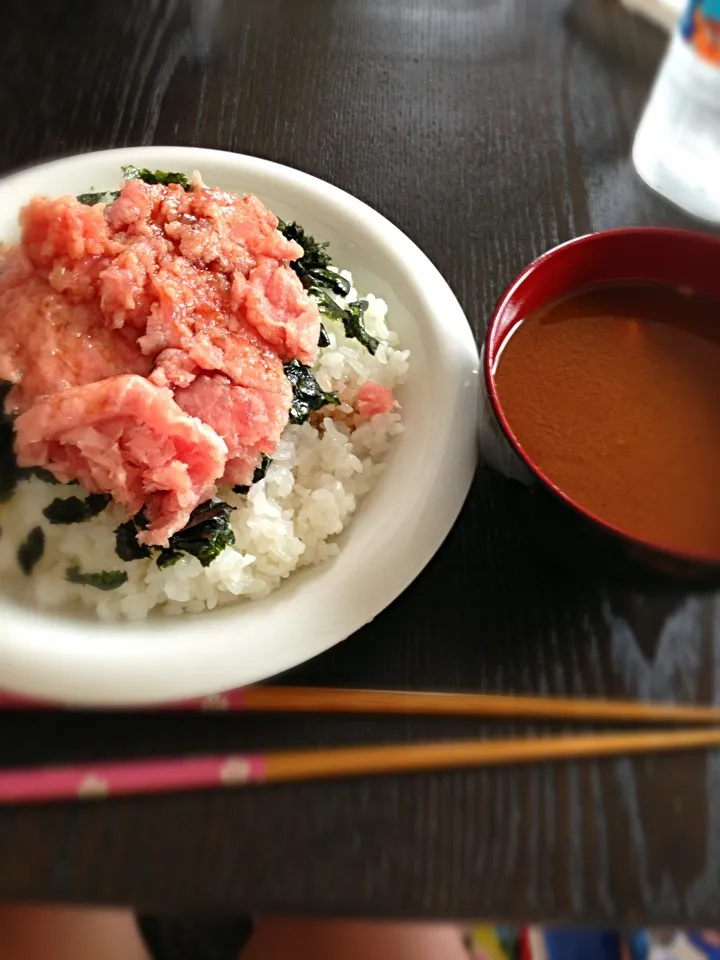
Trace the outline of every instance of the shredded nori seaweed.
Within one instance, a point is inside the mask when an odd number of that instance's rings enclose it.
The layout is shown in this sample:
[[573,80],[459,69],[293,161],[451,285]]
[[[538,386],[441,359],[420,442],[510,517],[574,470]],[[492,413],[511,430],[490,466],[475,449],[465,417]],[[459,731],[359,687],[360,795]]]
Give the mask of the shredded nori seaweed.
[[225,549],[235,543],[235,536],[229,522],[230,516],[235,508],[220,500],[208,500],[200,505],[193,511],[187,524],[184,528],[171,536],[168,547],[161,550],[157,560],[157,565],[162,568],[178,561],[183,553],[195,556],[203,566],[207,566]]
[[[60,481],[47,469],[40,467],[31,467],[20,471],[22,475],[34,476],[46,483],[53,485],[62,485]],[[75,480],[71,480],[65,485],[77,485],[79,481]]]
[[133,165],[127,165],[122,167],[123,175],[124,179],[139,179],[148,184],[158,184],[165,185],[176,184],[182,186],[185,191],[190,191],[191,187],[188,178],[184,173],[176,172],[168,172],[159,170],[151,171],[146,168],[138,168]]
[[51,524],[64,525],[72,524],[86,521],[98,515],[105,509],[112,499],[109,494],[91,494],[83,500],[75,496],[64,499],[60,498],[54,499],[48,506],[43,509],[43,514]]
[[[188,192],[191,188],[188,178],[184,173],[176,172],[167,172],[159,170],[151,171],[146,168],[138,168],[133,165],[125,165],[122,169],[124,179],[140,179],[147,184],[160,184],[164,185],[175,184],[182,186]],[[78,195],[76,199],[84,205],[94,205],[101,202],[108,203],[118,198],[120,194],[119,189],[109,191],[93,191]]]
[[156,564],[162,569],[177,563],[185,553],[197,557],[203,566],[207,566],[225,549],[235,543],[235,536],[229,521],[230,515],[235,508],[220,500],[208,500],[198,506],[192,513],[186,526],[171,537],[166,548],[150,547],[137,542],[137,531],[147,528],[147,519],[143,510],[134,518],[125,522],[115,530],[117,555],[124,561],[147,558],[157,553]]
[[[173,566],[181,560],[183,556],[182,552],[168,548],[164,548],[158,556],[156,563],[160,569],[165,569]],[[207,564],[202,565],[207,566]]]
[[[356,301],[343,308],[331,294],[345,298],[350,293],[351,285],[348,279],[329,269],[332,260],[327,252],[328,243],[319,243],[295,222],[286,223],[279,220],[278,228],[286,239],[295,241],[303,247],[304,255],[298,260],[290,262],[291,267],[301,280],[308,293],[317,301],[320,312],[328,317],[342,322],[346,337],[355,339],[374,356],[380,342],[366,331],[364,321],[364,314],[368,306],[367,301]],[[329,342],[326,331],[321,327],[319,347],[328,346]]]
[[0,503],[9,500],[14,492],[18,479],[18,469],[13,448],[14,435],[12,425],[8,420],[3,419],[0,423]]
[[[303,257],[289,264],[302,281],[315,271],[325,271],[331,263],[331,258],[326,251],[329,245],[328,243],[318,243],[313,237],[306,233],[303,227],[296,222],[286,222],[279,220],[278,229],[287,240],[297,242],[303,249]],[[307,284],[303,284],[307,286],[313,285],[311,283]]]
[[13,447],[14,435],[12,417],[5,414],[4,409],[5,400],[12,386],[10,381],[0,381],[0,502],[5,502],[12,496],[18,481],[19,472]]
[[351,289],[351,283],[347,278],[336,272],[326,269],[319,269],[312,271],[309,275],[312,283],[308,290],[312,294],[315,287],[326,289],[339,296],[346,297],[349,293]]
[[144,559],[151,556],[150,549],[145,545],[138,542],[137,538],[137,534],[139,527],[136,520],[130,519],[116,528],[115,533],[116,543],[115,550],[117,554],[123,561],[128,562],[139,559]]
[[83,573],[78,566],[72,566],[66,569],[66,575],[65,579],[69,582],[81,585],[90,586],[105,591],[116,589],[123,585],[128,580],[128,574],[124,571],[113,570],[87,573]]
[[116,190],[113,191],[91,192],[78,195],[76,198],[82,204],[91,206],[101,202],[106,203],[112,202],[114,200],[119,196],[120,191]]
[[347,310],[345,310],[342,320],[346,336],[358,340],[368,351],[372,355],[374,355],[379,345],[379,341],[368,333],[365,327],[364,319],[364,315],[368,307],[368,302],[364,300],[360,300],[349,304]]
[[293,398],[289,415],[290,422],[294,424],[301,424],[307,421],[311,413],[327,405],[338,405],[340,401],[337,393],[322,391],[309,367],[295,359],[284,364],[284,371],[293,388]]
[[37,526],[31,530],[18,549],[17,553],[17,557],[20,568],[26,575],[30,575],[33,569],[43,556],[45,545],[45,536],[41,527]]

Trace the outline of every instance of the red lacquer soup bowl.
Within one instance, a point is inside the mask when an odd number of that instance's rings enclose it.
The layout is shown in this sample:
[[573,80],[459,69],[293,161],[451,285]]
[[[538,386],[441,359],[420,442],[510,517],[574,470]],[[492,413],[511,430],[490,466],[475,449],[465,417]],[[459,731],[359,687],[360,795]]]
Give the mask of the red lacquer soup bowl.
[[[586,508],[558,487],[533,461],[514,433],[512,420],[506,415],[498,393],[495,375],[501,352],[516,327],[531,313],[583,288],[601,284],[644,282],[691,290],[695,293],[719,301],[718,320],[720,324],[720,238],[689,231],[658,228],[627,228],[591,234],[568,242],[549,251],[530,264],[509,286],[498,302],[487,330],[484,355],[485,383],[492,410],[511,448],[528,469],[538,488],[553,495],[555,501],[568,507],[585,528],[590,527],[624,553],[674,575],[717,577],[720,573],[720,556],[692,554],[661,540],[654,542],[636,537]],[[720,413],[718,409],[718,444],[720,440]]]

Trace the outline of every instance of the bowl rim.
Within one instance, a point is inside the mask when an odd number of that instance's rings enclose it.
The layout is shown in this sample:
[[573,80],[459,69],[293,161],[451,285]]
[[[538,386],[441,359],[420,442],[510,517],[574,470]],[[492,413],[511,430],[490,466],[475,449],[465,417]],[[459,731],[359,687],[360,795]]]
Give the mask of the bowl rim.
[[[89,621],[3,600],[0,609],[6,625],[0,632],[0,685],[11,692],[84,706],[139,706],[210,694],[273,676],[321,654],[371,621],[407,588],[439,549],[457,518],[476,472],[478,440],[479,354],[471,326],[449,284],[419,247],[392,222],[351,194],[319,178],[274,161],[226,151],[176,145],[130,146],[67,156],[11,172],[0,179],[0,191],[16,190],[19,198],[7,208],[13,219],[26,195],[52,189],[43,185],[59,172],[65,182],[104,174],[106,166],[140,161],[146,166],[208,169],[208,179],[248,180],[248,188],[263,194],[276,190],[291,205],[336,222],[335,242],[366,249],[366,263],[389,263],[388,280],[413,297],[410,309],[398,293],[397,303],[415,326],[418,342],[435,350],[433,382],[444,390],[427,423],[416,419],[409,451],[428,457],[397,508],[398,481],[408,473],[409,453],[397,457],[382,479],[390,482],[368,495],[374,501],[363,504],[365,514],[386,517],[385,530],[355,517],[339,557],[289,577],[280,594],[208,613],[150,619],[136,623]],[[267,630],[244,650],[239,633],[250,628],[243,618],[251,608],[267,620]],[[364,563],[347,583],[336,568],[346,573],[351,560],[341,561],[352,539],[354,556],[361,551],[381,564]],[[265,653],[265,644],[284,629],[294,640],[289,652],[277,646]],[[322,595],[322,609],[309,609],[324,587],[335,584],[336,595]],[[288,623],[287,607],[301,614],[302,624]],[[296,649],[301,625],[307,642],[299,656]],[[360,274],[364,270],[361,254],[354,266]],[[350,221],[356,236],[347,235]]]
[[[517,291],[540,266],[578,246],[591,244],[601,238],[662,236],[673,243],[691,236],[716,247],[720,259],[720,238],[691,229],[651,226],[618,228],[588,233],[561,243],[541,254],[520,271],[504,290],[494,307],[486,332],[482,360],[484,382],[493,412],[503,432],[514,452],[535,477],[555,496],[587,520],[612,535],[629,544],[673,560],[705,568],[720,568],[720,555],[696,554],[670,547],[665,544],[633,535],[585,507],[564,491],[538,466],[519,441],[503,408],[495,382],[495,373],[500,356],[491,357],[491,348],[504,313]],[[511,334],[525,317],[518,316],[514,325],[505,332],[499,346],[500,352]]]

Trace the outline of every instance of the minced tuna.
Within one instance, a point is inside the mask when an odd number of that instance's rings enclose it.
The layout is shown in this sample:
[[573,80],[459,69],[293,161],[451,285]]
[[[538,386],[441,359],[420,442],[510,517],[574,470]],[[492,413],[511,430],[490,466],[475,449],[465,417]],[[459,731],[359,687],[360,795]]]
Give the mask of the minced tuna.
[[133,516],[145,506],[150,528],[137,534],[140,542],[165,543],[171,534],[185,525],[194,507],[214,494],[215,484],[225,468],[227,446],[217,433],[198,419],[183,413],[169,389],[157,387],[138,375],[123,375],[59,392],[39,401],[16,419],[16,448],[20,467],[46,464],[62,483],[76,478],[90,493],[109,493]]
[[303,248],[277,231],[278,220],[259,200],[197,185],[190,192],[177,185],[150,185],[132,178],[110,205],[85,206],[74,198],[34,198],[21,212],[22,244],[0,252],[0,378],[14,383],[6,402],[6,412],[19,415],[15,450],[22,466],[44,466],[62,480],[79,479],[91,491],[110,493],[131,512],[146,504],[150,526],[143,536],[148,543],[166,544],[170,535],[183,527],[192,509],[214,492],[216,481],[248,485],[261,455],[272,454],[287,423],[292,391],[283,371],[284,360],[314,361],[321,326],[318,308],[288,264],[302,256]]
[[371,380],[366,380],[358,389],[355,401],[356,410],[362,419],[369,419],[376,415],[390,412],[395,408],[396,402],[391,387],[380,385]]

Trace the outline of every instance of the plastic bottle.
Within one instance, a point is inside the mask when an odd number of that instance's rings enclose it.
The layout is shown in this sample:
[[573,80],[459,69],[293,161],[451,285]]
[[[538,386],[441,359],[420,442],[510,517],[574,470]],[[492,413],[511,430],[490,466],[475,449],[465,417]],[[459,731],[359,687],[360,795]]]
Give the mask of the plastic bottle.
[[709,221],[720,222],[720,0],[690,0],[671,42],[657,78],[635,138],[633,159],[637,172],[650,187],[695,216]]

